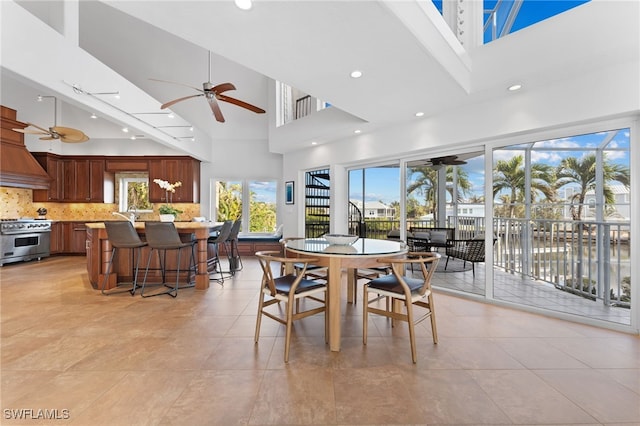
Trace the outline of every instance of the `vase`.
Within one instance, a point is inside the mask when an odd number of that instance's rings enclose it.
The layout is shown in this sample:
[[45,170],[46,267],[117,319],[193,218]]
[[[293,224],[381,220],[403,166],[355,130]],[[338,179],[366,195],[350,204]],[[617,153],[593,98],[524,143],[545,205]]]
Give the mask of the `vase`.
[[176,217],[172,214],[160,214],[160,221],[163,222],[174,222],[175,218]]

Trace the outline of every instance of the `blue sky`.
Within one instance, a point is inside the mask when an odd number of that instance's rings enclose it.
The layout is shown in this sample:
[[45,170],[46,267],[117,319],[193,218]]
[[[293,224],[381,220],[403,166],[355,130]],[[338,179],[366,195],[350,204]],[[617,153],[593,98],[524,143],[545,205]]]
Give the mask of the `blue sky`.
[[[555,167],[565,158],[570,156],[581,157],[592,152],[589,148],[595,148],[607,137],[608,132],[594,133],[536,142],[532,154],[532,162],[542,162]],[[367,169],[365,201],[381,201],[387,204],[399,200],[399,168],[388,168],[378,167]],[[607,146],[610,150],[606,150],[607,160],[629,168],[629,154],[630,134],[629,129],[619,130]],[[484,155],[466,160],[467,164],[463,166],[473,187],[472,193],[479,195],[484,194]],[[350,198],[362,199],[362,175],[361,171],[352,172],[353,178],[350,182]],[[523,152],[510,149],[496,149],[494,153],[494,161],[508,159]]]

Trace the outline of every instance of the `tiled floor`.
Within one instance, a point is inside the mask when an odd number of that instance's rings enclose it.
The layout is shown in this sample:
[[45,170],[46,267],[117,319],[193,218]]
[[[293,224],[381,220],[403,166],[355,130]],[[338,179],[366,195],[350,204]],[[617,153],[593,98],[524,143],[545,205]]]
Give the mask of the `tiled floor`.
[[[83,257],[52,257],[43,261],[1,267],[1,424],[144,425],[249,425],[320,424],[324,425],[403,424],[555,424],[640,424],[640,337],[633,336],[463,299],[436,292],[439,345],[432,344],[428,323],[418,326],[418,364],[412,365],[406,326],[392,329],[384,318],[370,319],[368,346],[362,346],[362,302],[352,305],[344,303],[342,352],[332,354],[324,343],[322,316],[308,318],[295,325],[289,365],[283,364],[283,328],[265,318],[259,343],[253,343],[259,276],[257,261],[244,258],[244,270],[222,287],[215,284],[208,290],[182,289],[175,300],[167,296],[145,299],[124,294],[106,297],[89,286]],[[57,415],[59,420],[15,420],[18,414],[31,417]]]

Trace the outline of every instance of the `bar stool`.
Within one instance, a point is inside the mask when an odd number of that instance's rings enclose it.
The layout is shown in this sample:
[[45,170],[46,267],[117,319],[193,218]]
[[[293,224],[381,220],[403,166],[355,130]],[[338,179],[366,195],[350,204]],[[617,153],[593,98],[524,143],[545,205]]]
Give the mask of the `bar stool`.
[[[150,297],[165,294],[176,297],[179,288],[195,287],[195,280],[191,281],[191,275],[196,273],[195,251],[196,239],[185,243],[180,238],[180,236],[173,222],[145,222],[145,230],[147,242],[151,249],[148,260],[141,291],[141,297]],[[150,263],[154,251],[157,251],[160,264],[160,269],[162,276],[162,282],[154,285],[167,287],[166,291],[144,295]],[[182,251],[187,248],[191,248],[191,255],[187,272],[187,285],[179,287],[181,257]],[[177,250],[177,265],[175,270],[168,270],[166,255],[168,250]],[[176,271],[176,281],[173,287],[166,282],[166,273]]]
[[[213,256],[207,259],[207,268],[213,267],[213,271],[209,275],[210,280],[214,280],[223,285],[224,283],[225,274],[229,276],[233,275],[228,271],[223,271],[220,262],[219,253],[220,245],[225,244],[231,232],[234,222],[235,221],[229,220],[223,223],[217,235],[208,237],[208,246],[212,246],[213,250]],[[212,276],[212,275],[221,275],[218,277]]]
[[[104,222],[108,240],[112,247],[111,254],[101,288],[101,293],[106,295],[118,293],[122,293],[126,291],[130,292],[133,297],[137,288],[137,279],[141,254],[141,248],[147,246],[147,243],[141,240],[132,223],[128,221],[107,221]],[[123,249],[131,249],[132,256],[135,261],[135,269],[133,277],[132,286],[130,289],[118,289],[118,287],[127,283],[116,283],[116,288],[111,291],[106,291],[105,288],[112,268],[113,262],[117,255]]]
[[242,261],[238,248],[238,238],[239,232],[241,228],[241,218],[237,218],[234,222],[228,237],[225,243],[225,245],[229,261],[229,266],[230,274],[233,275],[238,271],[242,270],[243,266]]

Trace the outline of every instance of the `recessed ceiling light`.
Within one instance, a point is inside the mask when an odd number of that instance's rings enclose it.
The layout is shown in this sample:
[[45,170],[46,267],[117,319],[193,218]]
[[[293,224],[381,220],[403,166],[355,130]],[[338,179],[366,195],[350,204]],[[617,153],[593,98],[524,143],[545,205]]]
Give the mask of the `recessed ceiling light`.
[[129,130],[127,127],[123,127],[125,128],[122,128],[122,131],[126,133],[130,131]]
[[239,9],[244,10],[250,10],[252,7],[252,0],[235,0],[235,4]]
[[90,117],[92,119],[97,119],[97,117],[95,113],[92,113]]
[[522,87],[522,85],[520,84],[514,84],[508,87],[509,92],[510,91],[516,91],[521,89]]
[[42,95],[38,95],[37,100],[38,102],[42,102],[43,98]]
[[358,129],[354,131],[355,134],[359,134],[362,132],[360,131],[362,130]]
[[172,119],[176,116],[172,113],[170,113],[167,115],[167,117]]
[[132,140],[136,140],[136,136],[134,135],[133,135],[129,138]]
[[362,72],[358,70],[355,70],[351,72],[350,76],[353,78],[360,78],[362,76]]
[[192,132],[194,131],[194,130],[193,126],[192,126],[188,129]]
[[311,144],[312,145],[317,145],[317,142],[316,141],[312,141]]
[[117,93],[115,95],[114,93],[114,98],[116,99],[120,99],[120,95],[121,94]]
[[416,117],[420,117],[424,116],[424,112],[416,112],[415,115]]

